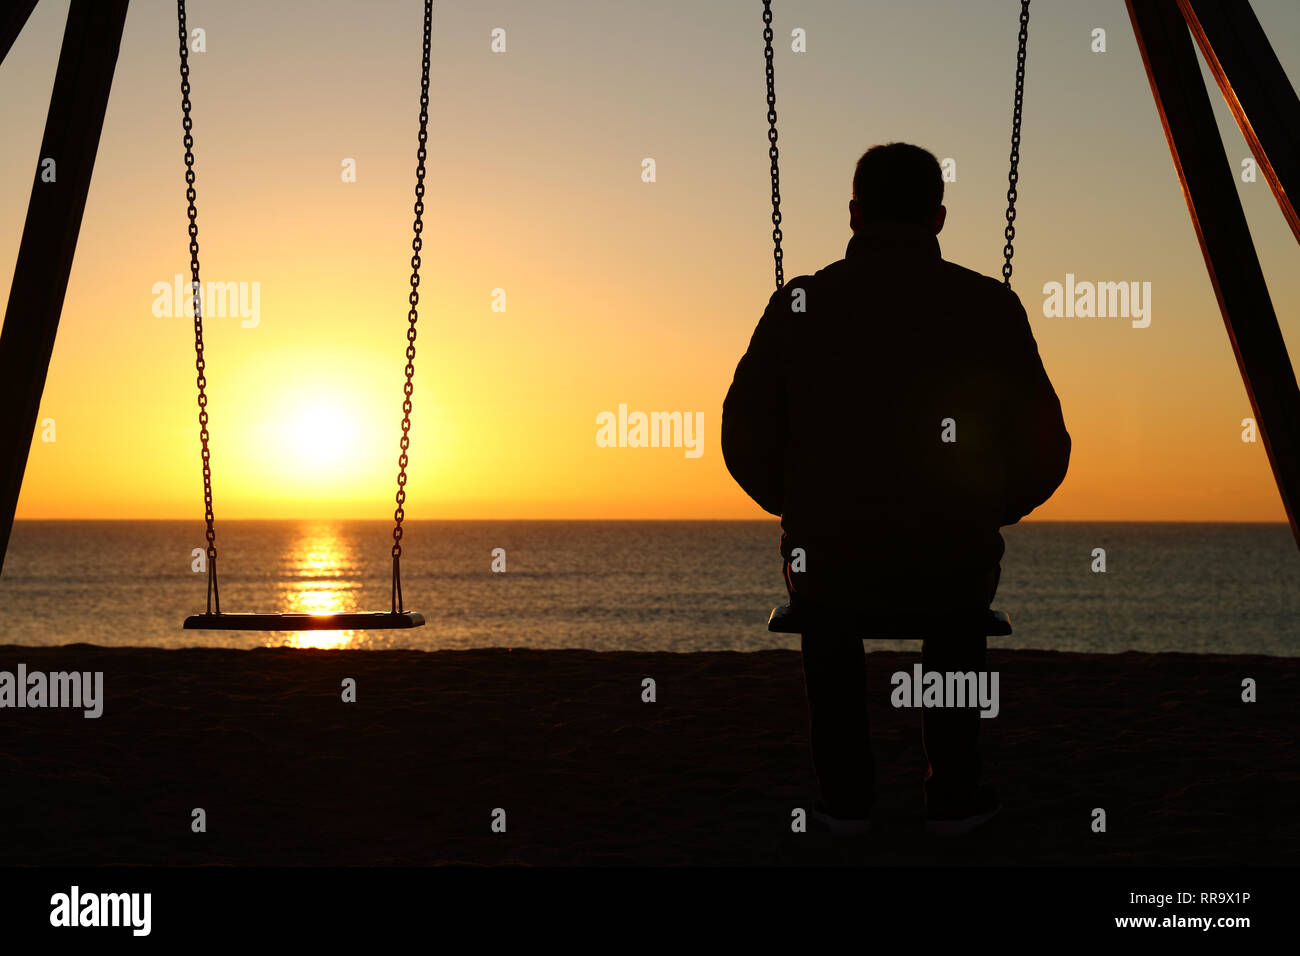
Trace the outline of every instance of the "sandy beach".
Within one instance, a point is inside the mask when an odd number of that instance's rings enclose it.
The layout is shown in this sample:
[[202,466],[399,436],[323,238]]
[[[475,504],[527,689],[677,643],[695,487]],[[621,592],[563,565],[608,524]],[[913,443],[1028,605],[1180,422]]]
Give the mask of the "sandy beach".
[[[880,779],[875,834],[861,843],[836,843],[818,831],[791,833],[791,809],[811,806],[813,791],[799,655],[793,651],[690,654],[513,650],[422,652],[107,649],[83,644],[58,648],[0,647],[0,670],[104,672],[103,715],[89,720],[78,710],[0,709],[0,865],[63,864],[650,864],[1246,864],[1300,862],[1300,784],[1292,755],[1300,707],[1300,659],[1170,654],[1097,655],[990,650],[989,666],[1001,674],[1001,713],[984,723],[986,776],[1004,795],[1003,818],[964,842],[938,843],[922,832],[920,715],[888,704],[889,673],[912,668],[913,653],[872,653],[873,729]],[[1258,681],[1258,703],[1242,703],[1240,686],[1246,676]],[[1107,833],[1089,828],[1094,807],[1106,809]],[[206,811],[207,832],[191,832],[192,809]],[[356,703],[341,701],[344,679],[356,680]],[[642,702],[642,680],[656,681],[657,701]],[[495,808],[506,811],[506,833],[490,828]]]

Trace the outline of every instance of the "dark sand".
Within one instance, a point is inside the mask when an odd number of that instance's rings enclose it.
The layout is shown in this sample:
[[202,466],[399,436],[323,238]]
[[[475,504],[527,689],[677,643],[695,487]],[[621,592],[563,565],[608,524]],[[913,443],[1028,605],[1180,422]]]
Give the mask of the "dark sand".
[[[1300,659],[1162,654],[1085,655],[1031,651],[990,651],[990,666],[1001,672],[1001,715],[984,721],[986,778],[1003,792],[1005,815],[984,831],[956,844],[939,843],[922,832],[920,714],[888,706],[888,674],[912,667],[916,654],[872,653],[873,723],[880,781],[875,834],[860,844],[836,843],[818,831],[791,833],[791,810],[813,800],[800,662],[797,652],[668,654],[529,651],[423,652],[152,650],[71,646],[59,648],[0,647],[0,670],[104,670],[106,705],[100,720],[83,719],[80,712],[0,709],[0,864],[735,864],[866,863],[1183,864],[1300,862],[1300,786],[1295,751],[1300,701]],[[1239,684],[1246,675],[1258,680],[1260,703],[1242,704]],[[658,683],[658,703],[641,703],[641,680],[648,675]],[[507,834],[490,832],[490,813],[497,806],[507,810]],[[340,681],[357,678],[359,702],[340,702]],[[1090,832],[1093,807],[1107,809],[1108,833]],[[209,831],[191,833],[190,811],[205,808]]]

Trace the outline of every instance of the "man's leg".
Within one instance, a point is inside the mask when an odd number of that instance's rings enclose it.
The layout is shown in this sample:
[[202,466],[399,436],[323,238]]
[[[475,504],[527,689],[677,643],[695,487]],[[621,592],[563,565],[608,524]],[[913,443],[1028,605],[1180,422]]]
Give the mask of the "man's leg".
[[874,802],[874,765],[869,742],[865,655],[860,638],[835,631],[813,631],[803,635],[801,644],[806,688],[810,711],[812,757],[826,810],[837,818],[867,817]]
[[[977,702],[969,701],[976,706],[929,708],[922,709],[923,743],[929,766],[925,780],[926,804],[960,804],[969,798],[980,782],[982,763],[978,742],[982,717]],[[922,664],[924,672],[982,672],[986,666],[986,635],[954,635],[923,641]]]
[[[962,708],[926,708],[922,709],[923,745],[929,764],[925,780],[926,804],[942,803],[959,805],[973,794],[980,782],[982,763],[978,742],[982,717],[979,706],[969,706]],[[983,632],[951,635],[923,641],[922,672],[975,672],[977,676],[986,669],[987,637]],[[1001,568],[998,564],[989,575],[977,585],[969,599],[986,607],[991,604],[1000,581]]]

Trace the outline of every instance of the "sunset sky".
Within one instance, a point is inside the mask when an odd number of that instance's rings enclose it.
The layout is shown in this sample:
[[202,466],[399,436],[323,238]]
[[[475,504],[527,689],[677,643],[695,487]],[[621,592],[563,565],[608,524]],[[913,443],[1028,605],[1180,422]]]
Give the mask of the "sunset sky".
[[[407,515],[411,518],[749,518],[763,515],[727,475],[718,446],[721,399],[773,286],[760,3],[756,2],[435,2],[424,258]],[[302,3],[192,0],[189,23],[206,31],[207,52],[191,54],[202,275],[205,281],[259,283],[257,327],[217,316],[205,323],[217,518],[391,516],[401,409],[418,102],[421,4],[413,0]],[[1075,444],[1069,473],[1058,494],[1032,517],[1061,520],[1286,520],[1262,443],[1242,443],[1240,421],[1251,413],[1121,1],[1032,3],[1014,277]],[[55,442],[34,441],[17,513],[20,518],[200,518],[202,512],[191,321],[154,314],[155,286],[188,271],[175,5],[167,0],[133,0],[40,417],[56,421]],[[945,257],[993,276],[1000,270],[1018,5],[1012,1],[775,2],[786,278],[813,271],[844,255],[852,164],[873,143],[908,140],[957,161],[941,243]],[[7,300],[69,2],[43,0],[0,69],[0,264]],[[1263,178],[1238,186],[1291,357],[1300,352],[1300,278],[1296,245]],[[1076,279],[1152,283],[1152,323],[1141,330],[1125,319],[1045,317],[1043,285]],[[704,412],[704,450],[598,448],[596,417],[623,404],[632,410]],[[1300,79],[1300,7],[1292,0],[1254,0],[1253,6],[1294,84]],[[1250,153],[1210,80],[1223,139],[1234,168]],[[807,31],[807,53],[790,51],[793,28]],[[1089,51],[1096,27],[1107,30],[1107,52]],[[657,182],[641,181],[643,157],[657,161]],[[494,27],[506,30],[507,53],[491,52]],[[342,181],[343,159],[356,159],[357,182]],[[506,290],[506,311],[492,311],[494,289]]]

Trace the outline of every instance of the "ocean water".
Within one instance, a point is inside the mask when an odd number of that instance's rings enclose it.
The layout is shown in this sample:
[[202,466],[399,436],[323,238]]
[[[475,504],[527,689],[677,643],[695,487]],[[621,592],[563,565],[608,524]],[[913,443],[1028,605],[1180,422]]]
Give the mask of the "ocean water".
[[[203,546],[202,524],[191,521],[17,522],[0,582],[0,644],[45,645],[69,643],[152,647],[280,645],[369,649],[507,647],[674,651],[798,648],[798,637],[766,632],[767,611],[784,600],[776,521],[750,522],[488,521],[408,522],[403,563],[405,606],[426,615],[426,627],[411,630],[301,633],[183,631],[182,619],[205,608],[205,574],[191,571],[192,549]],[[1091,652],[1170,651],[1295,656],[1300,650],[1300,556],[1286,524],[1063,523],[1032,522],[1002,530],[1008,547],[995,606],[1010,613],[1016,634],[991,640],[995,646]],[[224,521],[217,526],[222,604],[224,611],[389,610],[391,525],[377,522]],[[871,641],[868,649],[916,648],[914,641]],[[505,548],[507,572],[491,572],[492,551]],[[1106,573],[1091,571],[1094,548],[1106,549]]]

